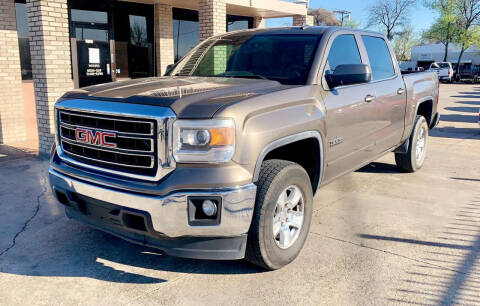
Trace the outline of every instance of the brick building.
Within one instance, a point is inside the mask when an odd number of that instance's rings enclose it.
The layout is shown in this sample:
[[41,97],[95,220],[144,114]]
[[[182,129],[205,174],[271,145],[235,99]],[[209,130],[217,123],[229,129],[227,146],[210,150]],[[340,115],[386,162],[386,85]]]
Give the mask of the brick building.
[[263,27],[265,18],[293,17],[293,24],[298,26],[312,21],[307,16],[306,1],[265,0],[104,0],[0,0],[0,144],[37,140],[40,153],[48,152],[53,141],[54,125],[53,104],[64,92],[74,88],[119,80],[162,75],[168,66],[178,60],[200,41],[214,35],[240,29]]

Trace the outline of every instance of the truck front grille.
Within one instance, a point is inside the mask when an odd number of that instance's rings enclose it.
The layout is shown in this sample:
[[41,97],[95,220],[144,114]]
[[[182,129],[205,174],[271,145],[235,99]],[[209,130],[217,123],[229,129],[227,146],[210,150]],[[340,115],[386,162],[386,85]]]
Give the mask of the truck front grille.
[[110,115],[98,114],[66,110],[59,110],[57,115],[59,124],[58,128],[60,145],[64,153],[70,158],[79,162],[101,168],[144,176],[155,176],[158,168],[157,123],[154,119],[133,118]]

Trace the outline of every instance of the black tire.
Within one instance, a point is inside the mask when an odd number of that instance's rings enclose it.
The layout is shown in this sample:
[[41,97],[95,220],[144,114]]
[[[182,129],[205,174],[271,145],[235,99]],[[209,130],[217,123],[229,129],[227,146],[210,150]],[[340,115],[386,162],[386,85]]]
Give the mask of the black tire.
[[[418,171],[423,166],[425,159],[428,147],[428,127],[427,122],[424,116],[416,115],[416,120],[409,139],[409,147],[407,153],[395,153],[395,159],[397,167],[403,171],[408,173],[412,173]],[[423,129],[425,134],[425,143],[422,155],[420,159],[417,159],[416,152],[416,148],[418,140],[419,133],[419,129]]]
[[[248,235],[246,254],[246,260],[251,263],[267,270],[275,270],[281,268],[294,260],[298,255],[303,247],[309,231],[312,216],[313,196],[311,182],[307,173],[302,167],[295,163],[283,160],[267,160],[262,165],[257,190],[257,195],[252,223]],[[274,214],[277,208],[277,201],[281,193],[285,191],[290,186],[297,186],[303,195],[303,212],[304,210],[303,222],[297,238],[290,247],[283,249],[276,243],[273,231],[273,222]]]

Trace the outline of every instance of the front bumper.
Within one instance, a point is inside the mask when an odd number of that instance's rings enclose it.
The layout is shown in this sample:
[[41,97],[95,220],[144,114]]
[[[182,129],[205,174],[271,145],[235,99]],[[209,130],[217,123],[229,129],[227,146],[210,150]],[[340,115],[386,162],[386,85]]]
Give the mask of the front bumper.
[[[250,184],[236,188],[176,192],[163,196],[155,196],[138,194],[107,188],[75,179],[50,168],[49,173],[50,184],[54,193],[59,201],[66,206],[67,215],[80,221],[135,243],[156,247],[162,249],[167,253],[176,256],[207,259],[236,259],[243,258],[245,250],[246,238],[251,222],[255,203],[256,185]],[[188,223],[188,198],[193,196],[214,196],[222,199],[220,224],[212,226],[193,226]],[[122,216],[138,216],[144,220],[145,226],[130,226],[129,221]],[[134,218],[128,217],[133,220],[133,224],[137,223]]]

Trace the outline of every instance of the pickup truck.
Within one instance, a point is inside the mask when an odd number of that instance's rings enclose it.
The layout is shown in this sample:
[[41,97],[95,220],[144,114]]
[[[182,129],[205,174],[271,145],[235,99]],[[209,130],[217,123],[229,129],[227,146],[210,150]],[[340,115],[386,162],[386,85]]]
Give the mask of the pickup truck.
[[449,62],[435,62],[433,63],[432,63],[429,69],[429,71],[431,71],[436,72],[438,76],[440,81],[445,81],[449,83],[451,83],[453,80],[454,71],[451,63]]
[[393,151],[399,170],[413,173],[422,167],[426,156],[429,130],[438,123],[439,82],[436,73],[422,72],[402,76],[390,44],[383,35],[373,32],[333,27],[289,27],[285,28],[247,30],[228,33],[205,40],[169,69],[165,76],[98,85],[75,90],[62,96],[55,105],[57,136],[50,157],[49,179],[54,195],[65,207],[67,216],[132,242],[157,248],[170,255],[199,259],[234,260],[243,258],[267,270],[279,269],[295,259],[304,245],[312,219],[313,197],[319,188]]

